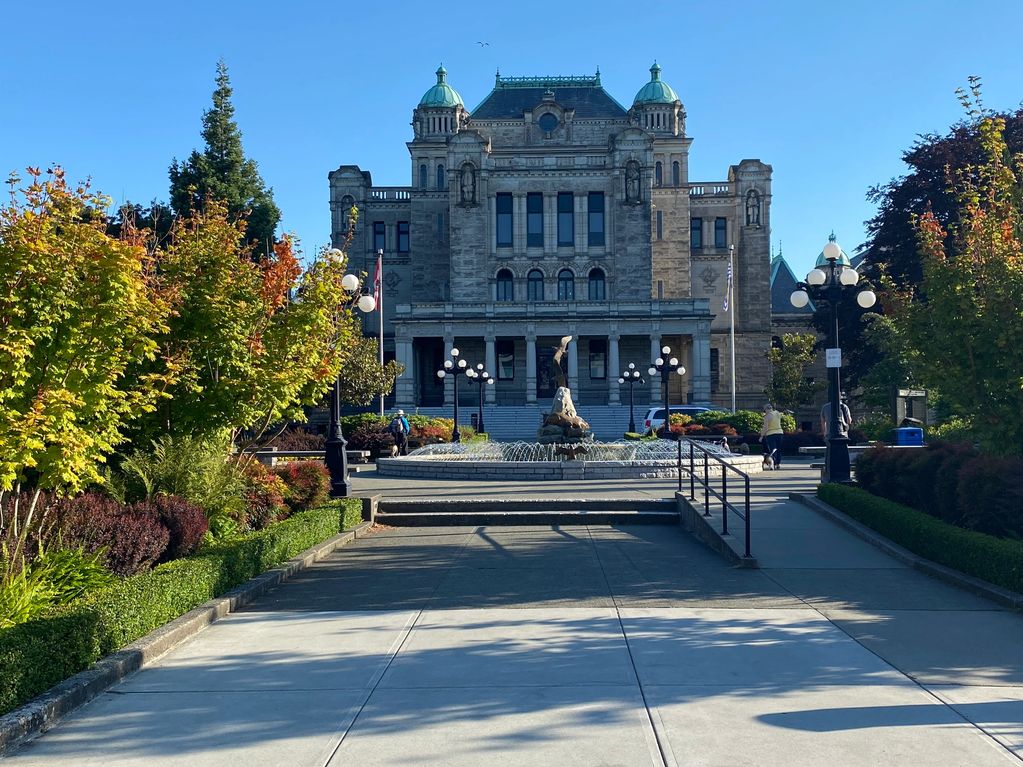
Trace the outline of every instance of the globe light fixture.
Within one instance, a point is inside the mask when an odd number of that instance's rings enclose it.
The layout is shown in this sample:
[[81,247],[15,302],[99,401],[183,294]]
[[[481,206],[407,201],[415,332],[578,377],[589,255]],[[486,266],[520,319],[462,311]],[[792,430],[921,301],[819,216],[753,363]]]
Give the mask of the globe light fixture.
[[344,259],[344,255],[342,251],[336,248],[332,248],[327,250],[325,254],[327,260],[335,262],[341,261]]
[[850,267],[844,267],[839,276],[840,283],[845,286],[855,286],[859,280],[859,275],[857,271]]
[[652,367],[648,368],[648,373],[651,377],[656,375],[657,374],[657,370],[655,367],[651,366]]
[[670,438],[670,413],[669,382],[670,374],[675,373],[682,376],[685,372],[685,368],[679,364],[679,360],[671,354],[671,348],[665,344],[661,349],[662,356],[658,357],[647,371],[651,377],[660,376],[663,391],[664,413],[664,420],[661,428],[661,435],[666,438]]
[[790,297],[790,303],[797,308],[802,308],[808,305],[810,298],[808,293],[803,290],[795,290]]
[[358,299],[357,304],[358,307],[362,312],[367,313],[374,311],[376,307],[376,299],[371,295],[363,295]]
[[822,286],[827,280],[828,274],[821,269],[815,268],[808,273],[806,279],[807,284],[815,287]]
[[443,369],[441,369],[436,372],[437,377],[441,379],[445,378],[447,372]]
[[826,260],[833,262],[836,261],[841,257],[842,251],[841,247],[833,239],[827,243],[823,249],[823,254]]
[[859,292],[856,299],[859,306],[864,309],[868,309],[874,306],[876,302],[876,294],[872,291],[868,289]]
[[670,348],[671,347],[666,346],[662,347],[661,351],[663,355],[667,355],[670,354]]
[[357,291],[360,285],[360,282],[357,276],[353,274],[347,274],[342,277],[341,283],[344,290],[350,293]]
[[679,362],[677,358],[675,357],[671,357],[669,361],[669,365],[673,367],[677,367]]

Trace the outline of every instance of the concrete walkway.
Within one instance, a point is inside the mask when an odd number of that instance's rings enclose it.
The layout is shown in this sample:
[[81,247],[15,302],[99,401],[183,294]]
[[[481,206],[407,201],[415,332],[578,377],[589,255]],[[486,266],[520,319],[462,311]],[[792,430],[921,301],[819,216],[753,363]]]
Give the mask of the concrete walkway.
[[[11,758],[18,765],[533,765],[970,765],[1018,764],[1023,757],[1023,617],[908,569],[819,515],[784,498],[790,489],[810,489],[814,478],[808,469],[792,468],[756,478],[754,549],[763,570],[734,570],[678,529],[667,527],[424,528],[379,530],[295,578],[246,610],[226,618],[93,702]],[[399,495],[432,494],[443,488],[359,475],[355,489]],[[670,481],[600,488],[601,497],[666,494]],[[527,486],[488,487],[484,493],[529,498]],[[474,490],[445,483],[448,493]],[[578,493],[594,498],[591,482]],[[559,497],[572,490],[558,483]]]

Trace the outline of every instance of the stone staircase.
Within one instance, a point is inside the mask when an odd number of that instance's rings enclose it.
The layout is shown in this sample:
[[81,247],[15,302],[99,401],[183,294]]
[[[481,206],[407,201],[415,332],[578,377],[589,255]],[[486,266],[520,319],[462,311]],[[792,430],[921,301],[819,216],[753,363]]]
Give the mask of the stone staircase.
[[[492,439],[504,441],[524,440],[533,441],[549,406],[491,405],[484,407],[484,423]],[[629,424],[629,406],[584,405],[577,407],[580,416],[588,422],[596,438],[605,441],[621,439]],[[449,407],[422,407],[410,412],[437,417],[451,418],[453,410]],[[459,423],[469,426],[478,409],[474,407],[461,406],[459,410]],[[643,430],[642,419],[646,412],[647,405],[636,407],[635,414],[637,429]]]
[[572,499],[566,500],[532,499],[503,500],[497,499],[465,500],[410,500],[382,499],[378,502],[375,519],[377,523],[395,526],[423,526],[566,525],[679,524],[679,511],[674,500],[598,499]]

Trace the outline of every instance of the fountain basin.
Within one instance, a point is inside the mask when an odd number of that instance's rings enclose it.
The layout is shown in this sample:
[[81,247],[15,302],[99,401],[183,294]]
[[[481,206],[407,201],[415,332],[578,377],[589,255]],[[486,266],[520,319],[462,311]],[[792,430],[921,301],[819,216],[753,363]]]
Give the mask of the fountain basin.
[[[534,481],[549,481],[575,479],[641,479],[677,477],[677,442],[659,440],[655,442],[595,442],[583,443],[588,452],[571,460],[557,452],[558,445],[522,442],[503,443],[497,442],[431,444],[413,451],[406,457],[377,459],[377,471],[384,476],[432,479]],[[762,471],[762,459],[757,456],[735,455],[716,445],[706,445],[733,466],[747,473]],[[720,478],[722,468],[711,459],[707,466],[709,478]],[[699,476],[703,474],[703,455],[696,449],[693,458]],[[682,442],[683,467],[689,466],[689,444]]]

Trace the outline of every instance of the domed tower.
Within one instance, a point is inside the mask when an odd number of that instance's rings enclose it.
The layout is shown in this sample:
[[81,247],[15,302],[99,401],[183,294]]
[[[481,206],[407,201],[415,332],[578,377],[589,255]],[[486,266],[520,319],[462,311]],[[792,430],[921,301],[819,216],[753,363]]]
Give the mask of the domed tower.
[[639,126],[656,134],[678,136],[685,136],[685,111],[681,101],[673,88],[660,78],[661,68],[656,62],[650,68],[651,80],[640,89],[636,96],[630,113]]
[[459,123],[465,110],[461,95],[447,83],[447,72],[442,64],[436,72],[437,82],[423,96],[413,114],[414,131],[416,139],[427,139],[446,140],[446,137],[458,131]]
[[442,64],[436,72],[437,82],[423,96],[413,113],[414,140],[408,144],[413,160],[413,187],[420,190],[444,190],[448,188],[449,178],[447,166],[447,143],[449,138],[458,133],[461,122],[468,116],[461,97],[447,82],[447,72]]

